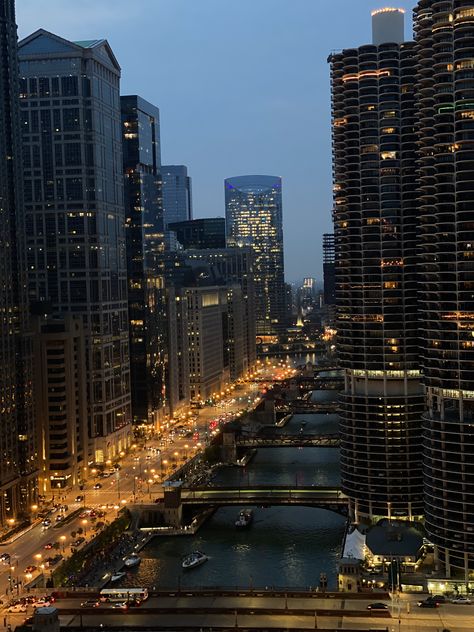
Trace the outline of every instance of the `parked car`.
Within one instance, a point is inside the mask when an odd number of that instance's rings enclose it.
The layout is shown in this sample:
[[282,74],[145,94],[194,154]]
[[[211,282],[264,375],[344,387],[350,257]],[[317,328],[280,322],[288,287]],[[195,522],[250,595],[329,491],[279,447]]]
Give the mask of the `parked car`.
[[428,599],[432,601],[435,601],[440,604],[445,603],[448,601],[444,595],[433,595],[428,598]]
[[26,612],[27,608],[28,607],[24,604],[21,603],[9,606],[8,611],[10,613],[22,613]]
[[375,603],[369,604],[367,607],[368,610],[386,610],[389,608],[388,607],[385,603],[381,603],[377,602]]
[[463,595],[460,595],[456,597],[452,599],[451,598],[451,603],[456,604],[470,604],[473,602],[469,598]]
[[0,556],[0,561],[7,563],[9,563],[10,559],[10,554],[8,553],[2,553]]

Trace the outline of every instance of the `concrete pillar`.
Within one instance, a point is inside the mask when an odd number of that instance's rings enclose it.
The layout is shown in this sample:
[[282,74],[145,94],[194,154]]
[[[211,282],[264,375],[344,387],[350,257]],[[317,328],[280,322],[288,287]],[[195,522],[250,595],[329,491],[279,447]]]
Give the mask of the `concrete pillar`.
[[223,432],[222,438],[223,444],[222,442],[221,456],[224,463],[235,464],[237,461],[237,455],[236,436],[235,431],[231,430]]

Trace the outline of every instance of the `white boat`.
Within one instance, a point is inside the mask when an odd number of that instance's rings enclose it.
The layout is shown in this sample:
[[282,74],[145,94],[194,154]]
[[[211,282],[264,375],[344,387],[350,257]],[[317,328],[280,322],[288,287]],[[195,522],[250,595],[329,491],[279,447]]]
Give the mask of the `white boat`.
[[186,570],[197,567],[204,563],[208,560],[208,556],[203,553],[199,551],[194,551],[186,556],[182,561],[182,569]]
[[136,566],[141,563],[141,559],[137,554],[133,553],[132,554],[124,558],[124,562],[125,566],[129,568],[132,567]]
[[117,572],[113,574],[112,573],[111,580],[109,581],[113,582],[117,581],[126,576],[126,572],[120,571],[122,572]]
[[252,522],[253,518],[253,511],[250,509],[245,509],[240,512],[238,517],[235,523],[235,527],[239,529],[243,529],[249,527]]

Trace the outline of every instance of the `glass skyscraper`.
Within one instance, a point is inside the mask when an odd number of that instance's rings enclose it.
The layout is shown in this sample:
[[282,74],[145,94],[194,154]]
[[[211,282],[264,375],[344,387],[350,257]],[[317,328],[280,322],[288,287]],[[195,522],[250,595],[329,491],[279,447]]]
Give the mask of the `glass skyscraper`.
[[192,183],[191,178],[188,174],[187,167],[183,165],[164,165],[161,170],[162,176],[162,193],[163,215],[167,248],[176,249],[176,239],[174,233],[167,228],[170,223],[180,222],[192,220],[193,216],[192,199]]
[[166,323],[163,261],[164,237],[160,179],[160,125],[158,108],[138,96],[121,96],[126,227],[130,340],[132,408],[133,423],[157,425],[164,414],[166,402]]
[[0,525],[8,525],[7,521],[30,512],[31,503],[36,501],[37,487],[37,466],[32,384],[33,374],[31,336],[27,333],[29,328],[26,286],[26,267],[25,263],[21,159],[21,137],[19,113],[18,88],[17,31],[15,20],[15,6],[13,0],[0,0],[0,82],[2,94],[0,101],[0,297],[0,400],[1,404],[0,451]]
[[[69,41],[43,30],[39,30],[19,43],[20,67],[20,96],[23,136],[24,186],[29,292],[32,300],[51,303],[53,317],[68,313],[81,315],[86,333],[87,395],[90,445],[90,458],[98,463],[115,458],[131,441],[130,410],[130,380],[127,293],[127,276],[124,223],[122,141],[119,88],[120,68],[106,40]],[[62,410],[55,413],[61,418]]]
[[278,333],[285,325],[285,302],[282,213],[282,179],[276,176],[250,175],[225,179],[225,192],[227,239],[228,246],[249,246],[255,253],[254,265],[256,328],[257,335],[268,335]]

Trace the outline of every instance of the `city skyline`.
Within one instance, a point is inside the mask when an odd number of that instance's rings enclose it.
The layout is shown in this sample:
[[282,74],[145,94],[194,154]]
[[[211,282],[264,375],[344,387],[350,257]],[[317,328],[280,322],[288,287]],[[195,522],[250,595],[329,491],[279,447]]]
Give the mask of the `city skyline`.
[[[186,164],[193,179],[195,218],[224,216],[225,208],[221,182],[226,178],[247,173],[273,173],[282,177],[284,194],[285,268],[288,281],[295,282],[308,275],[322,281],[322,234],[331,230],[331,166],[326,158],[330,153],[330,115],[328,54],[333,50],[370,42],[370,26],[364,18],[373,9],[384,5],[373,0],[338,0],[325,7],[324,29],[319,18],[321,3],[300,0],[298,12],[283,0],[269,0],[222,3],[216,0],[200,0],[198,10],[185,0],[142,0],[132,7],[124,2],[102,4],[100,8],[87,1],[78,6],[70,0],[52,0],[48,20],[44,18],[41,7],[31,0],[18,0],[17,12],[20,38],[43,26],[63,37],[75,40],[96,37],[108,38],[122,69],[122,90],[124,94],[138,94],[159,107],[162,114],[162,144],[163,164]],[[170,61],[155,74],[143,60],[150,54]],[[404,0],[395,4],[406,10],[406,38],[411,40],[411,11],[415,3]],[[245,85],[245,92],[253,96],[246,104],[233,96],[236,81]],[[222,25],[231,22],[240,36],[229,39]],[[90,4],[87,25],[80,17]],[[216,56],[216,48],[224,53]]]

